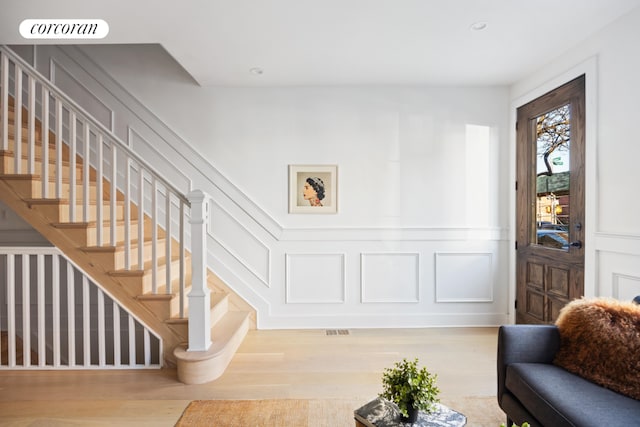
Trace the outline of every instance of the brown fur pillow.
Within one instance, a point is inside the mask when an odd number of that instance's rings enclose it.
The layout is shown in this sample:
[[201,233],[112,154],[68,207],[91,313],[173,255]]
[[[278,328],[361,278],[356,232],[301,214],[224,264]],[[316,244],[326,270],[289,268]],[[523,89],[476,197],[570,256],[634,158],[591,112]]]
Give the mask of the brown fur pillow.
[[554,364],[595,383],[640,401],[640,305],[605,298],[587,299],[582,298],[567,304],[561,311],[556,323],[559,329],[561,341],[560,348],[555,357]]

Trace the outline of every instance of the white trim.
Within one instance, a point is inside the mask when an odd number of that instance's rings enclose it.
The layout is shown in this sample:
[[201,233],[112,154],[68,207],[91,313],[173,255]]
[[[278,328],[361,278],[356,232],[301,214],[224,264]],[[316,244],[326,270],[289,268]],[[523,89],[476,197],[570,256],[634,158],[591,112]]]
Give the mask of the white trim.
[[[417,304],[421,302],[421,291],[420,287],[421,281],[421,270],[420,266],[421,260],[420,252],[364,252],[360,254],[360,269],[361,273],[360,282],[360,302],[363,304],[374,304],[378,303],[395,304]],[[380,256],[393,257],[409,257],[415,259],[415,283],[413,284],[415,287],[415,298],[410,299],[386,298],[375,298],[367,297],[366,293],[366,283],[367,277],[365,276],[366,270],[365,266],[367,262],[366,259]]]
[[[495,302],[494,294],[493,279],[494,274],[493,253],[489,252],[481,252],[477,251],[473,252],[464,252],[438,251],[435,254],[434,266],[435,270],[435,279],[434,283],[435,291],[435,303],[491,303]],[[473,256],[471,255],[486,257],[488,260],[489,273],[488,282],[490,286],[489,291],[490,295],[486,298],[445,298],[440,296],[442,287],[439,280],[441,277],[438,262],[439,257],[456,257]]]
[[271,288],[271,267],[272,259],[270,247],[266,244],[257,236],[253,233],[223,206],[215,200],[211,200],[211,204],[216,206],[223,213],[234,223],[243,230],[249,238],[256,242],[256,244],[264,249],[266,253],[266,271],[261,274],[252,266],[236,251],[222,239],[214,233],[214,224],[216,219],[212,208],[208,219],[209,223],[207,229],[207,235],[221,246],[241,264],[248,271],[252,274],[267,288]]
[[478,227],[319,227],[317,228],[290,228],[284,229],[279,241],[285,242],[290,241],[305,241],[309,240],[318,241],[419,241],[468,241],[472,240],[485,241],[502,241],[508,239],[508,228],[490,227],[486,228]]
[[284,329],[289,328],[293,325],[300,329],[338,329],[361,328],[412,328],[457,327],[489,327],[494,328],[499,325],[508,323],[508,316],[503,313],[447,313],[393,314],[393,321],[387,316],[377,314],[371,314],[357,313],[359,314],[293,315],[273,315],[261,325],[261,329]]

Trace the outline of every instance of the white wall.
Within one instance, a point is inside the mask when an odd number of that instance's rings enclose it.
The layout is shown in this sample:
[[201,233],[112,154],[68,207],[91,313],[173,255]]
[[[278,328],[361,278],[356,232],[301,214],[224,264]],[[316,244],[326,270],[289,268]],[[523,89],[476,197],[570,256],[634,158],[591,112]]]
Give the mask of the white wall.
[[[337,87],[201,88],[158,46],[89,46],[59,49],[41,46],[33,56],[39,69],[101,118],[107,126],[166,175],[185,178],[185,185],[211,192],[214,202],[209,260],[216,272],[258,309],[259,327],[372,327],[458,325],[496,325],[508,319],[508,152],[509,93],[506,87]],[[291,164],[338,164],[339,210],[336,215],[295,215],[287,213],[287,166]]]
[[640,38],[640,9],[636,9],[607,27],[594,36],[545,65],[525,79],[518,82],[510,89],[513,108],[518,106],[517,101],[523,103],[534,94],[551,89],[555,83],[575,77],[576,73],[587,72],[587,155],[586,174],[587,184],[586,201],[587,205],[585,291],[586,295],[602,295],[627,299],[640,293],[640,201],[637,196],[637,184],[640,180],[640,169],[637,165],[640,154],[640,146],[636,123],[639,112],[640,88],[637,77],[640,73],[640,53],[637,48],[637,42]]
[[[185,72],[158,46],[94,46],[83,50],[252,199],[285,227],[309,226],[311,219],[287,214],[287,164],[338,164],[340,168],[340,210],[337,216],[313,218],[313,224],[348,226],[465,226],[467,221],[465,199],[467,167],[466,161],[467,125],[487,126],[491,131],[490,157],[494,163],[486,165],[490,188],[497,188],[506,171],[500,168],[500,144],[506,135],[507,88],[357,87],[225,88],[196,86]],[[487,195],[492,211],[483,217],[483,226],[500,226],[506,219],[506,207],[499,204],[497,191]]]

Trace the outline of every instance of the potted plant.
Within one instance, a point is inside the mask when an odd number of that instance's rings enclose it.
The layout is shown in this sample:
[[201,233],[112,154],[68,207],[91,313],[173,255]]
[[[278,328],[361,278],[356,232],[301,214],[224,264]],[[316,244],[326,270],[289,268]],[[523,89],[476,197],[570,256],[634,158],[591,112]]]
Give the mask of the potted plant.
[[412,423],[416,421],[419,410],[429,413],[436,409],[434,403],[439,402],[438,398],[439,390],[435,383],[437,376],[428,372],[426,367],[418,368],[418,359],[409,362],[406,358],[400,362],[396,362],[393,368],[385,368],[382,379],[383,387],[383,391],[379,396],[383,398],[395,403],[398,407],[402,416],[402,421]]

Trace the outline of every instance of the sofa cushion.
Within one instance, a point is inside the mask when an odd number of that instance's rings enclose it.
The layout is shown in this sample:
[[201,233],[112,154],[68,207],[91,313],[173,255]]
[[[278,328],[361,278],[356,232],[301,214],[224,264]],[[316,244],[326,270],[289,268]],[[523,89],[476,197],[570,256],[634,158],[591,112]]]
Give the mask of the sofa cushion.
[[640,417],[640,402],[597,385],[554,365],[548,364],[526,363],[517,363],[507,366],[506,387],[522,404],[529,412],[535,415],[542,425],[555,427],[570,426],[597,427],[619,425],[636,425]]
[[586,299],[582,298],[567,304],[561,311],[556,322],[560,336],[560,346],[554,361],[556,365],[603,386],[636,399],[640,399],[640,305],[608,298],[600,298]]

